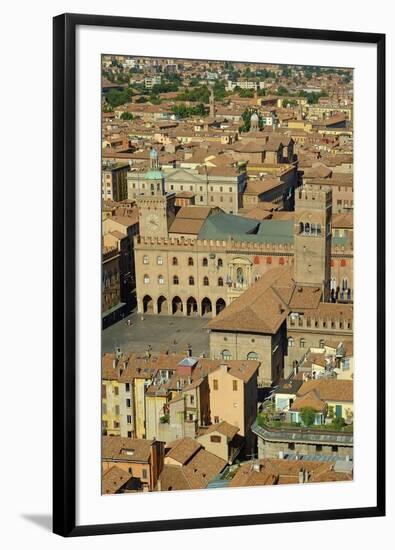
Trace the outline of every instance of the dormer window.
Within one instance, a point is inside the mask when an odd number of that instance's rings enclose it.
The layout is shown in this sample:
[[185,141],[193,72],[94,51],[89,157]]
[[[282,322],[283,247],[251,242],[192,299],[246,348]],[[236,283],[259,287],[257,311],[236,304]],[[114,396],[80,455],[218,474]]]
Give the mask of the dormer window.
[[134,453],[135,452],[134,449],[124,448],[121,450],[121,454],[128,455],[128,456],[132,456]]

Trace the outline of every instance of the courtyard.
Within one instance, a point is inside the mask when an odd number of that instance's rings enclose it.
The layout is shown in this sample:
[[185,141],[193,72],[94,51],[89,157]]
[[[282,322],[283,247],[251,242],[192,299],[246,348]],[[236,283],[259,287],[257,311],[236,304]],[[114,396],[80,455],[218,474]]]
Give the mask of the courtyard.
[[186,353],[190,344],[194,356],[209,356],[209,336],[206,326],[209,319],[193,317],[184,317],[157,315],[143,315],[133,312],[133,313],[102,331],[102,352],[113,352],[119,346],[123,352],[143,352],[150,348],[153,352]]

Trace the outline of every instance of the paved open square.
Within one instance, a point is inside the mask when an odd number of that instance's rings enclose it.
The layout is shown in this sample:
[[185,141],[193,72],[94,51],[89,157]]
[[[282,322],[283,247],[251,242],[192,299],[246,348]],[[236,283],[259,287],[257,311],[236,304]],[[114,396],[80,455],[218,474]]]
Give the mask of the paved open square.
[[[153,352],[164,351],[186,353],[189,343],[192,347],[192,355],[197,356],[203,355],[208,356],[209,352],[209,337],[206,326],[210,319],[185,317],[154,315],[142,315],[135,312],[127,317],[102,331],[102,352],[113,352],[118,345],[124,352],[144,352],[150,345]],[[130,326],[126,323],[130,320]]]

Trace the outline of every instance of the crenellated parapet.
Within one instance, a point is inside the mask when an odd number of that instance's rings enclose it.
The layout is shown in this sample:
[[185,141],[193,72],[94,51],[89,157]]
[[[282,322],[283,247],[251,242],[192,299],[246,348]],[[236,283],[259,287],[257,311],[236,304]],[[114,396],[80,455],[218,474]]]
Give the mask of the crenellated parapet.
[[331,251],[331,255],[334,256],[347,256],[352,257],[353,255],[353,247],[351,243],[344,245],[334,245],[332,242]]
[[303,209],[311,210],[315,210],[318,208],[323,208],[324,210],[332,205],[332,190],[324,190],[312,185],[306,184],[297,190],[296,195],[296,199],[298,204],[298,208]]
[[135,236],[134,246],[136,250],[151,250],[183,251],[207,252],[252,254],[257,255],[261,254],[265,255],[270,254],[289,255],[293,255],[294,251],[294,247],[293,243],[269,243],[242,241],[238,241],[231,239],[225,240],[203,239],[180,237],[171,237],[167,238],[155,237],[147,237]]
[[348,318],[339,318],[339,316],[333,315],[334,316],[329,315],[321,316],[311,313],[307,314],[296,316],[292,314],[287,317],[287,330],[301,330],[312,331],[316,330],[321,332],[324,331],[333,331],[337,332],[342,331],[345,333],[352,333],[353,327],[353,322],[352,315]]

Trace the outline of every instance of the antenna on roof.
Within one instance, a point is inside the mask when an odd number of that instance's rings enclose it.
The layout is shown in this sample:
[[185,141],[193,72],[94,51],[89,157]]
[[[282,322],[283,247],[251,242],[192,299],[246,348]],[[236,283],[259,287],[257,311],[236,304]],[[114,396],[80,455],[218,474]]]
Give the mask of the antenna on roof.
[[250,453],[252,454],[247,454],[246,457],[251,459],[251,465],[250,470],[256,470],[258,466],[258,472],[259,470],[259,463],[256,462],[257,456],[258,455],[254,452]]

